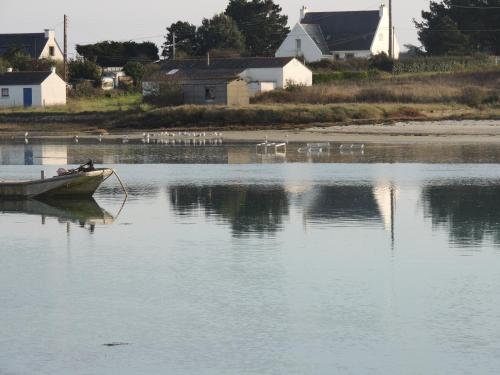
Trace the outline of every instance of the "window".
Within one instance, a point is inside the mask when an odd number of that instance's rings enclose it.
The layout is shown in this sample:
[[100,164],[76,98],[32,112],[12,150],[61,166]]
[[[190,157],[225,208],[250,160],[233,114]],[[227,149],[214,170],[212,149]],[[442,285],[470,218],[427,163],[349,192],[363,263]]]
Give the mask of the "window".
[[6,98],[10,96],[9,92],[9,88],[2,88],[1,91],[1,96],[2,98]]
[[302,54],[302,46],[301,39],[296,39],[296,53],[298,56]]
[[215,87],[205,87],[205,100],[208,101],[214,101],[216,98],[215,91]]
[[345,56],[346,59],[353,59],[355,57],[354,53],[346,53]]
[[55,55],[55,47],[51,46],[49,48],[49,55],[52,57],[56,56]]
[[337,52],[334,56],[335,60],[340,60],[341,58],[340,54],[338,53]]

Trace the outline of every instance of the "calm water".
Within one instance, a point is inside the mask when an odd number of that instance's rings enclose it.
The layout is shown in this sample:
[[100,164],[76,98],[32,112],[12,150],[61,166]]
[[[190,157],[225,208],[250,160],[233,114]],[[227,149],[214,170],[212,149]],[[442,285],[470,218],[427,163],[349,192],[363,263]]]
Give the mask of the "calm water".
[[49,176],[61,165],[74,164],[90,157],[115,166],[132,194],[125,205],[117,183],[109,180],[91,201],[0,201],[0,374],[410,374],[497,374],[500,366],[500,148],[494,146],[401,146],[367,145],[364,150],[335,146],[321,152],[302,152],[303,145],[290,145],[286,155],[256,155],[254,145],[215,145],[200,147],[130,144],[5,144],[0,145],[0,178],[35,178],[43,168]]

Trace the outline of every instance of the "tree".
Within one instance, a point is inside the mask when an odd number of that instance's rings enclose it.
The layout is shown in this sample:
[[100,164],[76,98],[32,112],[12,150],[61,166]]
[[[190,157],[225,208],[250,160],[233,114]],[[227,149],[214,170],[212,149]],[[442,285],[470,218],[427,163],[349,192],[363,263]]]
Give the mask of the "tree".
[[194,56],[198,50],[196,36],[196,26],[188,22],[178,21],[167,28],[167,33],[163,47],[162,57],[163,56],[168,59],[173,59],[173,43],[174,35],[175,33],[176,45],[176,58],[180,58]]
[[146,71],[144,65],[138,62],[134,61],[129,61],[124,67],[124,71],[128,76],[132,77],[135,86],[138,86],[142,80]]
[[245,40],[234,20],[224,14],[219,14],[210,19],[204,19],[201,26],[197,29],[197,39],[199,47],[199,54],[203,55],[212,50],[229,50],[241,53],[245,50]]
[[500,16],[498,0],[443,0],[441,1],[431,1],[429,11],[422,11],[422,22],[414,22],[419,32],[419,38],[429,54],[443,54],[473,52],[480,52],[500,54],[500,30],[498,26],[500,22]]
[[98,81],[101,75],[100,70],[96,63],[93,61],[81,58],[80,58],[69,61],[68,67],[69,75],[69,80],[72,81],[83,80],[87,80]]
[[123,66],[130,61],[136,61],[144,63],[152,62],[158,60],[158,48],[154,43],[150,42],[137,43],[132,41],[126,42],[105,41],[99,43],[87,45],[77,45],[76,48],[78,54],[88,60],[92,60],[102,67]]
[[445,17],[430,20],[428,24],[428,28],[419,31],[419,37],[429,54],[436,55],[460,55],[467,54],[470,50],[469,40],[458,28],[457,24],[448,16],[443,16]]
[[230,0],[229,4],[226,9],[225,14],[234,19],[245,39],[246,43],[246,49],[251,56],[273,56],[275,52],[279,47],[288,34],[290,30],[287,25],[288,21],[288,17],[282,14],[282,8],[271,0]]

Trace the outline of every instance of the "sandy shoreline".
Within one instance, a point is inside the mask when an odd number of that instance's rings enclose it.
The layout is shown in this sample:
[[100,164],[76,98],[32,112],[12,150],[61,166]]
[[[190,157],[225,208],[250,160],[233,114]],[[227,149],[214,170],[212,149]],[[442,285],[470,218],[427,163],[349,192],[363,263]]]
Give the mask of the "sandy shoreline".
[[[308,142],[353,142],[376,143],[500,143],[500,120],[465,120],[461,121],[450,120],[446,121],[426,121],[402,122],[387,124],[363,125],[338,125],[290,129],[232,130],[222,132],[222,137],[225,141],[236,142],[260,142],[267,139],[271,141]],[[57,132],[32,132],[28,137],[42,139],[69,139],[77,135],[81,140],[88,139],[95,139],[98,135],[75,131],[74,135],[65,134],[59,136]],[[109,140],[126,138],[130,140],[142,138],[144,131],[136,131],[132,130],[127,132],[107,134],[102,137]],[[6,140],[10,139],[24,138],[24,132],[20,131],[5,131],[0,134],[0,139]],[[161,129],[150,133],[152,139],[160,138]],[[213,132],[207,131],[207,138],[214,138]],[[168,132],[174,132],[167,129]]]

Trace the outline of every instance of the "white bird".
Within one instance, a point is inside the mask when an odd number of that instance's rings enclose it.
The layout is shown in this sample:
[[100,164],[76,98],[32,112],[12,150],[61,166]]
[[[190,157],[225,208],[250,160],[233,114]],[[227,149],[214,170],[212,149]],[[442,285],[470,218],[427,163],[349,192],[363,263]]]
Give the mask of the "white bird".
[[74,142],[77,143],[79,142],[79,138],[77,134],[74,138]]
[[28,138],[29,134],[29,132],[25,132],[25,138]]
[[99,135],[98,137],[98,141],[101,142],[102,142],[102,135]]

